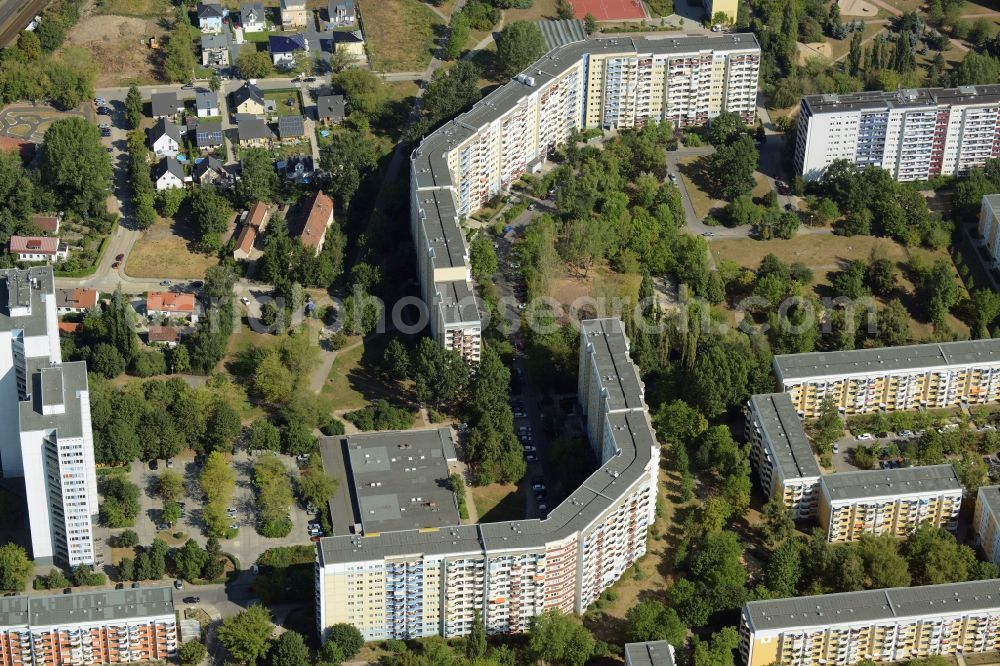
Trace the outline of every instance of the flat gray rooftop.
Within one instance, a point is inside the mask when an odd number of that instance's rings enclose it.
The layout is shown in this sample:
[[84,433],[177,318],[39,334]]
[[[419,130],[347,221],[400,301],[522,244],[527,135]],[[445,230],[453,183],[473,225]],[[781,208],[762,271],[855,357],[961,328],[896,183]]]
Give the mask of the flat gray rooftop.
[[644,409],[642,384],[636,367],[632,362],[628,352],[628,343],[622,323],[619,319],[607,318],[581,322],[582,332],[592,349],[591,362],[596,368],[602,385],[607,395],[610,411],[626,409]]
[[[30,400],[19,403],[20,417],[20,431],[27,432],[46,430],[55,430],[59,438],[75,438],[83,435],[83,421],[82,402],[79,392],[88,390],[86,363],[82,361],[65,363],[57,366],[49,366],[47,357],[38,359],[28,359],[28,366],[31,395]],[[61,414],[43,414],[43,406],[63,404],[65,409]],[[58,402],[57,389],[62,392],[62,403]]]
[[952,464],[945,464],[893,469],[846,472],[822,477],[821,481],[832,500],[849,500],[915,493],[929,493],[963,489]]
[[803,98],[802,105],[814,114],[886,110],[894,108],[913,108],[958,105],[992,105],[1000,102],[1000,85],[981,85],[953,88],[931,88],[905,89],[889,92],[874,91],[845,94],[828,94],[808,95]]
[[[0,270],[0,331],[23,330],[26,336],[32,337],[44,335],[47,331],[47,322],[45,304],[45,298],[55,298],[54,279],[51,266],[40,266],[25,270],[17,269]],[[30,307],[30,315],[12,315],[10,310]]]
[[441,309],[445,325],[458,326],[464,324],[481,325],[481,317],[476,297],[469,283],[465,281],[449,281],[447,282],[436,282],[434,287],[437,298],[437,306]]
[[144,587],[135,589],[111,590],[29,597],[25,596],[5,597],[0,600],[0,623],[5,627],[29,626],[41,627],[92,622],[108,622],[168,616],[174,618],[174,606],[171,586],[158,587]]
[[751,396],[750,400],[766,439],[770,442],[775,463],[780,469],[784,479],[820,477],[821,473],[799,417],[788,393],[775,394],[759,394]]
[[625,644],[624,650],[627,666],[675,666],[671,646],[665,640]]
[[996,364],[1000,365],[1000,338],[990,339],[911,345],[907,346],[830,352],[816,352],[774,356],[774,369],[779,381],[792,381],[816,377],[837,377],[861,374],[899,372],[911,370],[916,371],[931,367],[957,367]]
[[419,430],[384,432],[349,436],[340,442],[353,489],[352,500],[355,514],[365,533],[439,527],[458,524],[460,520],[453,494],[448,485],[449,474],[448,459],[455,459],[455,451],[449,429],[442,428],[435,430]]
[[750,602],[746,604],[745,610],[754,630],[794,629],[800,627],[827,626],[849,623],[864,623],[926,615],[937,617],[945,615],[1000,609],[1000,579],[904,588],[895,588]]

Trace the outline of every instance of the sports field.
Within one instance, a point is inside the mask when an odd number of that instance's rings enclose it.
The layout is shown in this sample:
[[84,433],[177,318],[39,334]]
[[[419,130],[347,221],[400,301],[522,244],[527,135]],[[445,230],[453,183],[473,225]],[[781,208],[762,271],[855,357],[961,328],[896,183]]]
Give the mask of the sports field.
[[578,20],[584,18],[588,13],[593,15],[597,21],[640,19],[648,18],[640,0],[570,0]]

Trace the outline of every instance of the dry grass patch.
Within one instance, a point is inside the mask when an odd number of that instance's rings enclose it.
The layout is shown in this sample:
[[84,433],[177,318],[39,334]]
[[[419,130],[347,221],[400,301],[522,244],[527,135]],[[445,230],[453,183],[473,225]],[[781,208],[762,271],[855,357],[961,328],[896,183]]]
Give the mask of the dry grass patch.
[[417,0],[359,0],[365,37],[373,70],[392,72],[421,71],[429,64],[435,47],[435,26],[444,26],[444,21],[431,9]]
[[166,0],[97,0],[94,13],[104,15],[136,16],[146,18],[171,15],[173,10],[170,3]]
[[97,68],[96,87],[111,87],[129,83],[147,84],[159,81],[159,74],[153,63],[153,56],[158,52],[148,47],[149,39],[155,37],[162,42],[166,32],[155,19],[115,16],[87,16],[69,31],[66,44],[59,53],[70,47],[80,47],[88,52]]
[[492,484],[488,486],[474,486],[470,488],[476,508],[480,523],[500,522],[510,520],[516,520],[525,518],[525,497],[523,489],[515,484]]
[[142,236],[136,243],[127,261],[125,272],[131,277],[144,278],[199,279],[203,278],[207,269],[218,264],[218,257],[214,254],[207,254],[193,249],[191,241],[182,234],[177,222],[159,217],[157,222],[149,229],[144,232]]
[[504,10],[504,17],[505,25],[518,20],[533,21],[537,21],[545,19],[551,19],[557,17],[556,4],[556,0],[534,0],[531,7],[527,9],[510,9]]

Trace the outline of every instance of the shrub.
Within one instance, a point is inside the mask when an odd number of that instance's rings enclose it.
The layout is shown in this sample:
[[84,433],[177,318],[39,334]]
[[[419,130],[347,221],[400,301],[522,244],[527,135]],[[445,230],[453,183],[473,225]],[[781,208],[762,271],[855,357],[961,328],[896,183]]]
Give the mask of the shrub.
[[118,548],[130,548],[138,545],[139,541],[137,533],[133,530],[127,529],[111,538],[111,546]]

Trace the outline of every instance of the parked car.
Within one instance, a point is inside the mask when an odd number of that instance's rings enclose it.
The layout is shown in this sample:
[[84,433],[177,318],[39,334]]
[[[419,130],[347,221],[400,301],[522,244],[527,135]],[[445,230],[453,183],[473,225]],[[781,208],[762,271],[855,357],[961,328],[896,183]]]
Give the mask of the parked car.
[[186,603],[190,604],[199,603],[200,601],[200,597],[196,596],[194,596],[184,597],[183,602]]
[[174,585],[175,589],[183,589],[183,583],[182,579],[177,579],[174,581]]
[[875,439],[871,433],[863,433],[857,436],[857,441],[867,441]]

